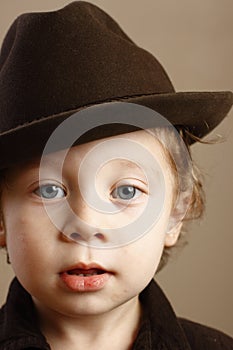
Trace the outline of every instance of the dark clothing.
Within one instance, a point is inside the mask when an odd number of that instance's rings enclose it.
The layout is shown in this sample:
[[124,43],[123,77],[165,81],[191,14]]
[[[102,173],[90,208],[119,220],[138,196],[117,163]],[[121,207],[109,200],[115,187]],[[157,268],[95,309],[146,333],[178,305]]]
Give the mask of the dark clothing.
[[[161,290],[155,282],[151,282],[140,295],[140,299],[143,307],[144,313],[143,320],[133,347],[133,350],[196,350],[217,350],[221,349],[228,350],[233,350],[233,339],[222,333],[213,329],[182,319],[178,319],[174,313],[168,301]],[[36,312],[31,297],[20,284],[16,278],[11,284],[6,304],[0,309],[0,350],[7,350],[38,349],[49,350],[50,347],[45,338],[41,333],[37,321]]]

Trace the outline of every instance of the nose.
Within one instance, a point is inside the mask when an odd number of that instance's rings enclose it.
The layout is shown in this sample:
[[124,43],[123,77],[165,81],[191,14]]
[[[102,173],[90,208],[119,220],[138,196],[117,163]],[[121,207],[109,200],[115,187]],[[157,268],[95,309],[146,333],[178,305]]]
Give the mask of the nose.
[[66,210],[66,215],[63,214],[63,224],[61,230],[62,235],[69,239],[70,241],[74,241],[78,243],[96,246],[98,246],[109,243],[108,242],[107,230],[104,227],[104,214],[98,212],[94,209],[89,207],[87,204],[84,203],[77,205],[77,202],[75,208],[67,207]]

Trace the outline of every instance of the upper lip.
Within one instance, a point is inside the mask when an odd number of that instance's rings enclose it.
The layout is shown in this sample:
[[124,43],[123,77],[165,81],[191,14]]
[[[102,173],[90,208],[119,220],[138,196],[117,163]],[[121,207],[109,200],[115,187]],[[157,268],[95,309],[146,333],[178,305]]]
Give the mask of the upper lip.
[[106,268],[98,264],[94,263],[87,264],[80,262],[79,263],[72,265],[62,270],[61,273],[68,272],[66,271],[71,271],[77,269],[85,271],[92,270],[99,270],[107,272],[109,272]]

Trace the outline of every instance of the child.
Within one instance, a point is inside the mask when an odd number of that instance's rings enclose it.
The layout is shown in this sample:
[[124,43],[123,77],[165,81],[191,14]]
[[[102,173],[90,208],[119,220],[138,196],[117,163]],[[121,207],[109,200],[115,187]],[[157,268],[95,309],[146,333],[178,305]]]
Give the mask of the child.
[[233,349],[233,340],[222,333],[204,326],[176,317],[167,299],[153,279],[154,274],[161,267],[168,250],[178,242],[184,219],[200,215],[202,208],[201,185],[194,172],[189,155],[189,146],[215,128],[230,110],[233,100],[231,92],[176,93],[164,69],[152,55],[136,46],[110,17],[100,9],[86,2],[77,1],[56,12],[23,14],[13,23],[3,43],[0,59],[0,94],[1,202],[0,245],[6,248],[8,257],[16,276],[11,285],[6,303],[0,311],[0,349],[197,349]]

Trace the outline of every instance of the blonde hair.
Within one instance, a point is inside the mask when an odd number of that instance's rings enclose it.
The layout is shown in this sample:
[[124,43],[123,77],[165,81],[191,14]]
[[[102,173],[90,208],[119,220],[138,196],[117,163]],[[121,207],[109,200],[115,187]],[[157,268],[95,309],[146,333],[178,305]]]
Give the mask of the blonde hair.
[[[162,256],[157,272],[161,270],[166,264],[169,258],[175,249],[180,248],[187,244],[185,237],[187,232],[187,224],[190,220],[199,219],[203,216],[205,205],[205,194],[203,188],[203,176],[192,158],[190,146],[193,140],[205,143],[210,143],[208,142],[204,142],[191,134],[191,133],[182,126],[174,128],[172,125],[171,127],[165,127],[161,129],[157,128],[152,130],[154,136],[158,135],[159,139],[164,144],[165,155],[170,166],[170,170],[175,180],[173,206],[177,205],[176,199],[180,192],[182,192],[185,198],[185,192],[189,190],[188,201],[185,212],[182,218],[183,226],[178,241],[174,247],[165,247]],[[182,184],[181,186],[178,180],[177,167],[177,161],[179,162],[178,166],[182,168]],[[186,157],[182,157],[183,147],[185,147],[189,160],[188,165]],[[176,154],[176,159],[174,159],[168,149],[172,150],[172,155]],[[182,145],[179,141],[182,140]]]

